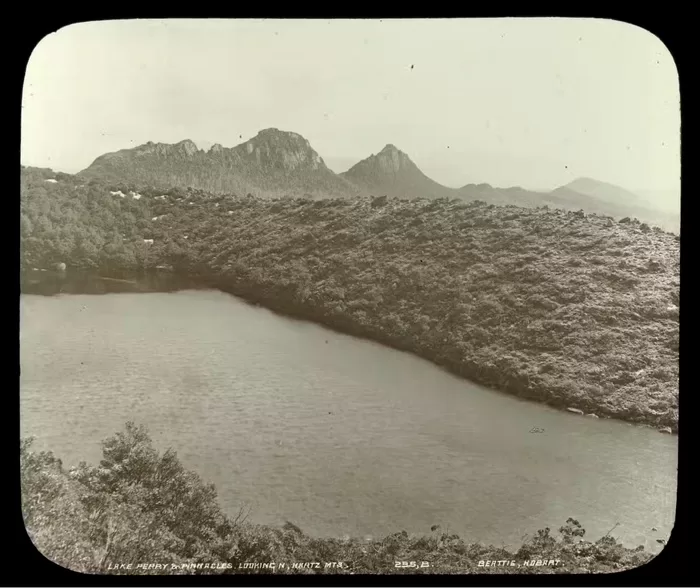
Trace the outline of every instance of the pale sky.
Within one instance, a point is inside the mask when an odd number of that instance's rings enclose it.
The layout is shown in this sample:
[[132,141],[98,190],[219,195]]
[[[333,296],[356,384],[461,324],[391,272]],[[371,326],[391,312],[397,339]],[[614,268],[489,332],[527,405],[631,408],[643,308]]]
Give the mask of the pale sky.
[[270,126],[303,135],[334,171],[342,171],[390,143],[407,153],[428,176],[451,187],[483,182],[502,187],[517,185],[533,189],[550,189],[584,175],[632,189],[680,189],[680,101],[677,70],[670,52],[654,34],[633,25],[602,19],[520,19],[348,20],[126,20],[74,24],[44,38],[35,49],[27,66],[22,107],[22,163],[73,173],[87,167],[98,155],[152,141],[170,143],[190,138],[203,148],[217,142],[231,148]]

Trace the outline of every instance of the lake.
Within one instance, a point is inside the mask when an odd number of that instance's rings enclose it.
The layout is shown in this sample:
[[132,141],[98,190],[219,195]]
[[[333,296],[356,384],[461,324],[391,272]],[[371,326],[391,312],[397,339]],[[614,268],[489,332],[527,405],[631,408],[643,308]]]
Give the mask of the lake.
[[62,276],[37,272],[24,282],[20,302],[21,434],[35,436],[38,449],[51,449],[68,467],[84,460],[96,464],[101,456],[100,441],[122,429],[127,419],[146,425],[159,450],[174,447],[184,464],[215,484],[223,507],[232,514],[250,506],[252,522],[282,524],[288,520],[314,535],[382,536],[393,532],[426,533],[436,523],[470,541],[519,546],[523,535],[547,526],[557,530],[569,516],[578,519],[586,530],[586,538],[597,539],[619,523],[613,534],[629,545],[660,551],[656,538],[668,539],[675,516],[678,439],[647,427],[571,414],[479,387],[414,356],[273,313],[223,293],[165,278],[102,280],[90,275]]

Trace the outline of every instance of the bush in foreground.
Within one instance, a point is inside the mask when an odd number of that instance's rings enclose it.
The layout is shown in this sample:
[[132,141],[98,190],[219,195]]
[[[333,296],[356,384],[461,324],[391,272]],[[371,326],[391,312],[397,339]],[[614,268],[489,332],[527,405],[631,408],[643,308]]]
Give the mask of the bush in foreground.
[[[291,522],[280,528],[251,524],[242,513],[233,518],[220,511],[214,487],[203,482],[198,475],[185,469],[171,449],[159,455],[145,429],[128,422],[125,429],[103,442],[103,458],[97,467],[83,463],[67,471],[53,453],[32,451],[32,439],[22,440],[20,449],[22,510],[27,532],[38,550],[47,558],[71,570],[89,573],[142,574],[341,573],[508,573],[613,572],[640,566],[653,557],[641,547],[629,550],[608,534],[593,543],[583,539],[585,532],[578,522],[570,518],[554,537],[547,528],[539,531],[516,551],[468,542],[435,526],[429,535],[413,536],[401,531],[378,540],[319,538],[309,536]],[[252,564],[284,563],[285,567],[252,567]],[[538,560],[557,561],[553,566],[534,566]],[[325,567],[326,562],[342,562],[342,567]],[[160,568],[137,567],[156,563]],[[316,561],[320,566],[302,567]],[[419,567],[427,561],[430,567]]]

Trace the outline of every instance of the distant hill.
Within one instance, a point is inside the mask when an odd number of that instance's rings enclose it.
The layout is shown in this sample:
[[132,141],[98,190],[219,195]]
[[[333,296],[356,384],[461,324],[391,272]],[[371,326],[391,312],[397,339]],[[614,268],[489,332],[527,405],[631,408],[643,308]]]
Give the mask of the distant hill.
[[333,172],[305,138],[296,133],[270,128],[261,131],[253,138],[231,149],[215,143],[207,150],[199,149],[192,140],[184,140],[175,144],[153,143],[102,155],[78,175],[84,178],[99,179],[114,183],[161,188],[181,187],[198,189],[220,194],[254,195],[261,197],[307,197],[315,199],[340,197],[375,196],[397,197],[403,199],[456,199],[466,202],[483,201],[489,204],[529,207],[546,206],[612,217],[619,220],[627,216],[677,233],[680,229],[680,207],[674,208],[672,196],[651,193],[641,196],[618,186],[589,178],[580,178],[551,192],[527,190],[519,187],[500,188],[485,184],[469,184],[457,189],[444,186],[424,174],[405,152],[390,144],[339,174]]
[[467,202],[473,202],[479,200],[496,205],[509,205],[531,207],[553,204],[555,200],[548,200],[548,194],[529,191],[519,187],[497,188],[487,184],[469,184],[458,189],[447,187],[431,179],[420,170],[408,155],[392,144],[388,144],[379,153],[371,155],[340,175],[351,181],[364,191],[374,195],[383,195],[405,199],[424,198],[434,199],[439,198],[457,199]]
[[426,176],[415,164],[408,155],[391,144],[387,144],[379,153],[371,155],[340,175],[354,183],[364,191],[375,195],[404,198],[427,198],[432,199],[444,197],[452,199],[461,197],[457,191],[442,185]]
[[550,201],[555,206],[570,210],[579,209],[616,218],[629,217],[676,232],[680,230],[680,203],[679,199],[677,209],[673,205],[659,206],[659,197],[653,198],[645,197],[616,185],[589,178],[580,178],[550,192]]
[[195,188],[215,193],[251,194],[263,197],[351,197],[365,195],[397,197],[404,199],[424,198],[431,199],[443,198],[467,201],[483,200],[493,204],[535,207],[544,204],[545,194],[517,188],[494,188],[486,184],[470,185],[457,189],[444,186],[425,175],[406,153],[389,143],[381,151],[362,160],[343,173],[335,174],[304,137],[296,133],[271,128],[259,132],[257,136],[233,148],[227,148],[215,143],[206,152],[189,139],[173,144],[149,142],[140,146],[102,155],[78,175],[82,177],[140,186]]
[[491,204],[504,206],[509,205],[528,207],[536,207],[553,203],[547,200],[547,194],[528,190],[519,187],[499,188],[491,186],[490,184],[483,183],[481,184],[468,184],[457,190],[462,200],[471,201],[481,200]]
[[315,197],[356,195],[358,191],[353,185],[328,169],[320,156],[301,135],[270,128],[259,132],[255,137],[233,148],[226,148],[216,143],[207,151],[198,149],[193,141],[185,140],[175,144],[151,143],[100,156],[87,168],[77,175],[84,177],[167,187],[191,187],[218,193],[253,194],[257,196],[300,196]]
[[616,185],[585,177],[581,177],[562,187],[568,190],[574,192],[594,198],[600,201],[612,203],[617,205],[632,204],[638,204],[640,200],[639,196],[628,190]]

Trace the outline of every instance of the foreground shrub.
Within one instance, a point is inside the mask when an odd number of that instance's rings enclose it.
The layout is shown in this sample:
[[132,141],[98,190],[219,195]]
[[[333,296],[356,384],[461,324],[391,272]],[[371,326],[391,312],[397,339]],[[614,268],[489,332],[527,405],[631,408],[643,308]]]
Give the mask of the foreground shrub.
[[[434,525],[429,535],[414,536],[402,531],[377,540],[322,538],[311,537],[290,521],[280,528],[252,524],[242,511],[232,518],[220,511],[213,486],[205,484],[196,474],[185,469],[171,449],[159,455],[145,429],[128,422],[125,429],[103,443],[103,458],[98,467],[83,463],[67,471],[51,452],[32,452],[32,439],[22,440],[20,449],[22,510],[27,531],[38,550],[55,563],[78,572],[126,574],[369,573],[505,573],[608,572],[640,566],[652,557],[641,547],[631,551],[608,535],[593,543],[582,540],[585,532],[577,520],[569,519],[554,538],[548,529],[540,530],[514,553],[502,548],[469,542]],[[486,562],[513,562],[513,565],[485,566]],[[541,560],[556,561],[556,565],[540,566]]]

